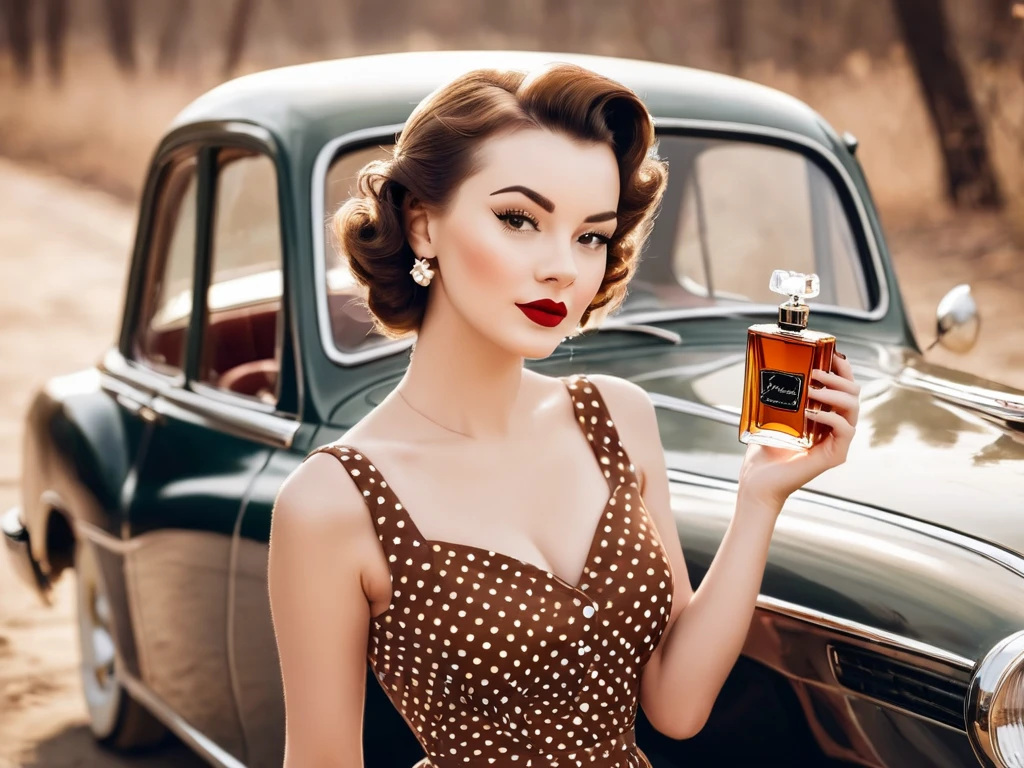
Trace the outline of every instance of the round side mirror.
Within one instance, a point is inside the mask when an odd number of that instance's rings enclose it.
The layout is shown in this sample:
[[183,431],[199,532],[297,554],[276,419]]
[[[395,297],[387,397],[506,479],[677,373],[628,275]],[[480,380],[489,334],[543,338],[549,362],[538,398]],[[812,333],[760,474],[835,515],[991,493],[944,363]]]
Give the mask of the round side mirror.
[[974,347],[980,328],[980,319],[976,303],[969,284],[960,284],[949,291],[939,303],[936,312],[936,340],[927,348],[930,349],[937,343],[956,353],[965,353]]

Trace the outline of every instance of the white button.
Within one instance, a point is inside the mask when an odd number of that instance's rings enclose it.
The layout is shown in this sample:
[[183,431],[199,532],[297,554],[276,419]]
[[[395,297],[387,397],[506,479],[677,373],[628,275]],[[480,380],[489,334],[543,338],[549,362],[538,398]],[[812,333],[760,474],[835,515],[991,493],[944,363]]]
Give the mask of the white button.
[[590,618],[594,615],[595,611],[594,606],[588,605],[583,608],[583,614],[586,618]]

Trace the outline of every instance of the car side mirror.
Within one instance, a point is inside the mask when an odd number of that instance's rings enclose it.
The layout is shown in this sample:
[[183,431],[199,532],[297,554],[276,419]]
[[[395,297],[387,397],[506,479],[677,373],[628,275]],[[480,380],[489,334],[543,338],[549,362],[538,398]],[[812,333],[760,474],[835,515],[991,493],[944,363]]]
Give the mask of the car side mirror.
[[956,353],[965,353],[972,349],[977,339],[980,328],[980,318],[970,285],[960,284],[951,289],[939,302],[936,312],[936,338],[928,348],[930,350],[937,343]]

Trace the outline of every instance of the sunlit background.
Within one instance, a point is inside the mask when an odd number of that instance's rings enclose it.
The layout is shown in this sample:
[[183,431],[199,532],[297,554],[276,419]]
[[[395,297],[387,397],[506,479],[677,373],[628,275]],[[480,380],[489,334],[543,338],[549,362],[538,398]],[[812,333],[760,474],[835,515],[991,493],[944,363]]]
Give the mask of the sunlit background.
[[[16,503],[22,418],[32,392],[50,376],[90,364],[113,338],[134,230],[137,200],[151,153],[167,123],[188,101],[228,78],[261,69],[313,60],[399,50],[503,48],[594,53],[668,62],[733,74],[782,90],[811,104],[839,131],[852,133],[882,216],[901,286],[922,346],[933,341],[935,305],[947,290],[962,281],[972,284],[982,316],[982,336],[973,351],[960,357],[936,347],[928,358],[1024,390],[1024,5],[1005,0],[474,0],[0,0],[0,511]],[[84,727],[76,673],[70,599],[63,599],[57,612],[43,610],[0,569],[0,767],[31,750],[38,766],[200,765],[184,752],[130,763],[97,753]],[[31,673],[5,676],[4,661],[17,653]]]

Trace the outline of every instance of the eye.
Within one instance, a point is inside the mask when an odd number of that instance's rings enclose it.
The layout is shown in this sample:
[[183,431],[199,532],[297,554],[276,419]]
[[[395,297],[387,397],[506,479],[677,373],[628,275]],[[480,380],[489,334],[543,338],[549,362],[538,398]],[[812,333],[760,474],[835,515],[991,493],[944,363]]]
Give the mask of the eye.
[[[589,232],[580,236],[579,241],[583,244],[595,249],[608,244],[611,238],[604,234],[597,232]],[[591,238],[590,242],[585,242],[586,238]]]
[[500,213],[495,212],[495,216],[503,223],[505,229],[513,232],[523,232],[527,231],[525,228],[527,224],[531,225],[535,231],[538,229],[538,221],[526,211],[519,209],[510,209]]

